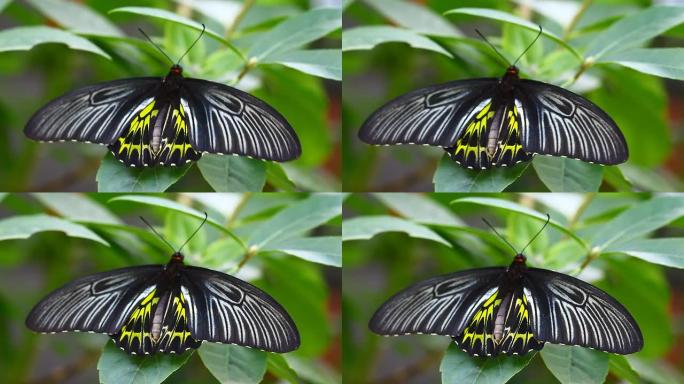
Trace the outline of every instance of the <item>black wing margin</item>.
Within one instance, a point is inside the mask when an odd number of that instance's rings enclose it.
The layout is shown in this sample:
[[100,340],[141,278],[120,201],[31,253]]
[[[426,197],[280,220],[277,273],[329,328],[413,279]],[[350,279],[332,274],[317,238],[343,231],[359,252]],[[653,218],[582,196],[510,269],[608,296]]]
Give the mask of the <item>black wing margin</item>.
[[283,162],[297,158],[301,153],[300,142],[294,130],[283,116],[267,103],[245,92],[223,84],[196,79],[185,78],[183,82],[184,91],[181,97],[187,100],[190,106],[190,117],[195,120],[190,124],[190,140],[193,148],[201,152],[242,155],[259,159]]
[[24,130],[25,135],[31,139],[39,141],[73,141],[88,142],[108,145],[114,142],[123,132],[135,112],[134,109],[141,104],[144,99],[154,96],[161,82],[160,78],[146,77],[119,80],[87,86],[75,90],[53,100],[36,112],[29,120]]
[[384,303],[375,313],[369,323],[370,330],[377,334],[391,336],[410,334],[432,334],[454,336],[459,335],[487,297],[487,293],[498,286],[501,275],[505,272],[505,268],[499,267],[492,267],[457,272],[452,274],[435,277],[415,284],[394,295]]
[[628,150],[625,138],[612,118],[597,106],[585,98],[562,88],[546,83],[530,80],[520,80],[516,96],[522,99],[530,123],[523,125],[522,140],[523,150],[529,153],[536,153],[573,158],[589,162],[608,165],[620,164],[628,159]]
[[624,306],[600,289],[574,277],[542,269],[529,268],[526,272],[524,287],[530,291],[530,320],[532,331],[537,339],[545,342],[584,346],[607,352],[626,354],[637,352],[643,348],[643,338],[639,326]]
[[[365,121],[358,134],[359,138],[366,143],[376,145],[413,144],[419,144],[448,147],[454,144],[466,125],[466,118],[471,110],[475,108],[488,91],[494,92],[497,80],[492,78],[483,78],[454,81],[416,90],[395,98],[378,109]],[[489,97],[494,97],[493,92]]]
[[162,266],[155,266],[151,265],[119,269],[86,276],[72,281],[47,295],[30,312],[26,320],[26,324],[29,329],[39,332],[48,333],[72,331],[86,331],[110,334],[116,333],[126,320],[128,315],[139,302],[143,293],[154,285],[153,278],[162,271]]
[[188,326],[193,338],[199,341],[205,341],[241,345],[272,352],[284,353],[294,350],[300,345],[300,337],[295,324],[285,309],[270,296],[254,286],[232,276],[219,272],[197,267],[186,267],[183,273],[182,288],[187,290],[186,300],[188,308]]

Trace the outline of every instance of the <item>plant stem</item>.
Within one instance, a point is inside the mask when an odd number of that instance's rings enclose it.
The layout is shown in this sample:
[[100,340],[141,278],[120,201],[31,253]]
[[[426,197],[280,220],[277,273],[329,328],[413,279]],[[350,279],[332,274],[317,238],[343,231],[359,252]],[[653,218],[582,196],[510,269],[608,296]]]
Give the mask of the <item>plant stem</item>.
[[243,194],[241,199],[233,211],[228,218],[227,226],[228,228],[232,227],[236,220],[240,212],[248,202],[252,195],[252,194],[248,192]]
[[577,274],[581,273],[588,265],[588,264],[599,256],[601,252],[599,247],[595,247],[591,249],[591,250],[587,255],[577,271],[576,275]]
[[236,78],[233,83],[233,86],[240,82],[240,81],[250,70],[256,66],[257,62],[256,58],[250,58],[248,62],[245,65],[242,70]]
[[228,27],[226,31],[226,38],[230,39],[250,8],[255,4],[255,0],[245,0],[240,10],[232,22]]
[[573,230],[581,216],[593,200],[597,193],[587,193],[584,198],[582,202],[573,216],[568,224],[568,229]]
[[563,40],[567,40],[574,29],[576,25],[588,8],[593,2],[593,0],[584,0],[576,14],[573,17],[570,22],[566,27],[562,36]]
[[237,267],[235,271],[236,273],[254,256],[258,251],[258,247],[253,245],[254,246],[249,247]]

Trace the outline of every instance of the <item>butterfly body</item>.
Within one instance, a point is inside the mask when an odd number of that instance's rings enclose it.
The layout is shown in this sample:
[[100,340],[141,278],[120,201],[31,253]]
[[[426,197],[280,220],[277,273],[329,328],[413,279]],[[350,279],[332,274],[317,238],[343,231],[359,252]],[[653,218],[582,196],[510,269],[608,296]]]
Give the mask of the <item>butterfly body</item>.
[[198,160],[203,153],[230,154],[276,161],[287,161],[298,157],[301,151],[297,135],[284,117],[265,102],[245,92],[219,83],[184,77],[180,65],[173,65],[167,75],[161,78],[149,77],[124,79],[84,87],[68,93],[52,101],[35,113],[26,125],[25,133],[29,138],[40,141],[76,141],[106,145],[116,159],[129,167],[176,166]]
[[286,352],[296,349],[299,344],[299,334],[293,321],[284,309],[270,296],[250,284],[229,275],[207,269],[184,265],[182,254],[175,252],[166,265],[152,265],[124,268],[79,278],[52,292],[33,308],[26,321],[28,328],[40,332],[88,331],[108,334],[116,345],[129,354],[180,353],[199,347],[203,341],[235,344],[275,352]]
[[603,291],[576,278],[548,270],[526,267],[524,255],[518,253],[508,267],[495,267],[467,270],[433,278],[414,284],[390,298],[376,311],[369,323],[369,328],[376,333],[390,336],[423,333],[449,336],[467,353],[474,356],[516,355],[542,349],[545,342],[584,346],[608,352],[626,354],[638,351],[643,347],[643,338],[636,322],[623,306]]
[[511,65],[501,78],[487,78],[460,80],[417,90],[398,97],[375,111],[364,123],[359,133],[360,140],[373,145],[419,144],[443,147],[451,159],[463,166],[472,169],[512,166],[523,161],[529,161],[536,154],[559,156],[608,165],[624,162],[629,155],[624,137],[613,120],[597,106],[586,99],[560,87],[532,80],[520,79],[518,69]]

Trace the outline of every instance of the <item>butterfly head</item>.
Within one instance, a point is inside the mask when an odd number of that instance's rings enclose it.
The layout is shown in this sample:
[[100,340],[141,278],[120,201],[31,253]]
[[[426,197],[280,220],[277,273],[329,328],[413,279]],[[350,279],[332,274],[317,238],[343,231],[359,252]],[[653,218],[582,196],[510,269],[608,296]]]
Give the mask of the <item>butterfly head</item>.
[[506,71],[506,76],[511,76],[518,77],[519,73],[519,69],[516,66],[512,65],[508,67]]
[[526,261],[526,257],[521,253],[519,253],[514,257],[513,264],[524,265]]
[[178,252],[176,252],[172,254],[171,260],[174,261],[179,262],[183,262],[184,257],[182,253]]
[[174,64],[171,68],[169,74],[169,76],[182,76],[183,70],[181,66],[177,64]]

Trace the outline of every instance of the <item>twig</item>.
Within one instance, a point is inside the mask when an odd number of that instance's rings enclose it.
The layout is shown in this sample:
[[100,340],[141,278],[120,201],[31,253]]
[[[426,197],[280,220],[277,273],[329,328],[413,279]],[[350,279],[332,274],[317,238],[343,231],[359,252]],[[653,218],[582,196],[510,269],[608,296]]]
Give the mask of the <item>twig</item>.
[[567,40],[569,36],[576,26],[576,25],[588,8],[593,2],[593,0],[584,0],[581,5],[577,13],[573,17],[570,22],[566,27],[563,34],[562,39]]
[[236,269],[235,272],[237,272],[255,255],[258,251],[258,247],[254,245],[250,247],[249,247],[246,252]]
[[240,10],[232,22],[228,27],[226,31],[226,37],[229,39],[233,34],[249,10],[254,4],[256,0],[245,0]]
[[257,59],[253,57],[252,56],[247,62],[241,71],[236,78],[233,83],[233,86],[240,82],[240,81],[249,71],[255,67],[257,63]]
[[585,258],[583,262],[578,269],[575,274],[578,274],[582,272],[588,265],[591,262],[599,256],[601,252],[599,247],[595,247],[590,250],[590,251]]
[[68,379],[74,376],[88,368],[90,368],[99,357],[98,353],[88,352],[84,354],[77,360],[69,364],[57,368],[45,376],[28,381],[27,384],[43,384],[62,383],[68,381]]
[[568,229],[572,229],[575,227],[581,216],[586,210],[596,195],[596,193],[587,193],[584,198],[582,202],[573,216],[568,224]]

